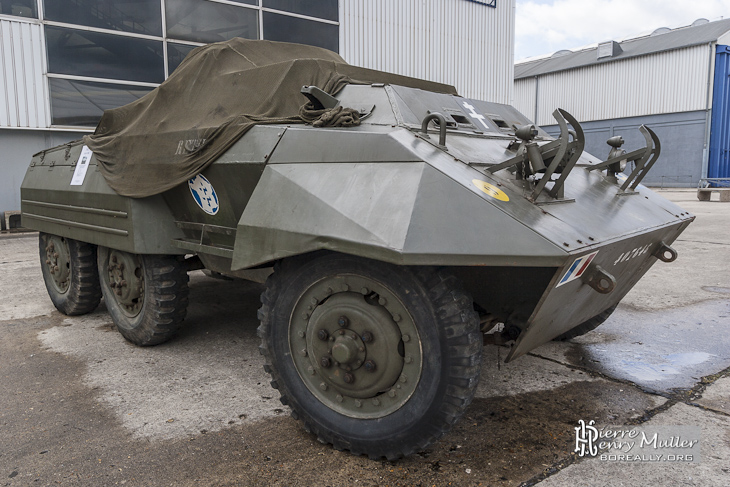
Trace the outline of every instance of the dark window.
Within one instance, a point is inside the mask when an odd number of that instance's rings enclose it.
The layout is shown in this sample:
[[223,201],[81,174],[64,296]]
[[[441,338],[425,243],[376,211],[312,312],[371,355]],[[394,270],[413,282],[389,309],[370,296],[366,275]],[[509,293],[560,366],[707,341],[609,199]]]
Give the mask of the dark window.
[[158,36],[162,36],[161,6],[159,0],[44,0],[44,19],[101,28]]
[[53,73],[146,82],[162,82],[164,78],[164,68],[162,42],[117,35],[100,33],[50,26],[45,27],[49,72]]
[[213,2],[202,2],[198,0],[166,0],[166,10],[167,36],[173,38],[197,42],[216,42],[238,37],[253,39],[258,39],[258,10]]
[[338,0],[263,0],[263,7],[275,9],[334,21],[338,21]]
[[259,1],[257,0],[229,0],[234,2],[258,6],[259,5]]
[[329,24],[288,16],[276,14],[269,12],[263,12],[263,27],[265,39],[270,40],[306,44],[325,48],[335,52],[339,52],[339,29],[337,25]]
[[0,14],[33,18],[38,18],[37,7],[36,0],[0,0]]
[[140,98],[154,88],[143,87],[50,78],[50,85],[52,124],[57,125],[84,126],[96,126],[104,110],[118,107],[132,102]]
[[183,44],[176,44],[168,42],[167,46],[168,50],[168,73],[171,74],[183,60],[187,55],[191,51],[197,47]]

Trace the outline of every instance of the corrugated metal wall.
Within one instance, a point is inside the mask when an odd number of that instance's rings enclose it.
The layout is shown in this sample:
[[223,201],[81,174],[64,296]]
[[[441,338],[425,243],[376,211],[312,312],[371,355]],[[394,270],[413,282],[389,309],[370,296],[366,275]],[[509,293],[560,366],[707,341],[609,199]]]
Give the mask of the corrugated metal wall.
[[[718,45],[716,51],[715,71],[712,110],[710,143],[707,178],[730,178],[730,46]],[[725,182],[722,186],[729,186]]]
[[531,120],[535,119],[535,112],[537,100],[536,97],[536,89],[537,81],[535,77],[518,80],[514,84],[514,104],[515,108]]
[[496,8],[465,0],[341,0],[340,5],[340,53],[349,63],[366,67],[455,85],[460,94],[468,97],[509,104],[512,97],[514,38],[514,0],[497,0]]
[[535,112],[534,103],[537,96],[538,125],[550,125],[556,123],[550,114],[558,107],[565,109],[581,121],[613,119],[667,113],[685,112],[707,109],[707,90],[711,59],[708,45],[701,45],[681,49],[542,75],[537,78],[515,80],[515,104],[531,119]]
[[44,76],[45,68],[45,60],[43,54],[43,38],[40,24],[18,21],[0,20],[0,128],[46,128],[50,126],[47,88]]

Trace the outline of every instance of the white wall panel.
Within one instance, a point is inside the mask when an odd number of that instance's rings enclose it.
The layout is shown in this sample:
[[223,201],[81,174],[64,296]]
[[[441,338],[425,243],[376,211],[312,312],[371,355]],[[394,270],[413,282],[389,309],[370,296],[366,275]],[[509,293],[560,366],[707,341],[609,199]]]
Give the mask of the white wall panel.
[[15,127],[22,128],[48,128],[49,122],[45,78],[44,79],[45,63],[43,55],[43,42],[41,26],[35,23],[16,21],[0,20],[0,127],[5,128]]
[[601,120],[658,114],[705,110],[708,84],[710,53],[708,44],[681,49],[542,75],[537,78],[537,88],[533,77],[532,93],[530,95],[527,83],[522,80],[515,81],[516,104],[529,114],[534,112],[534,108],[526,108],[531,102],[533,106],[537,96],[539,125],[551,125],[555,123],[551,114],[556,107],[566,109],[580,121]]
[[515,80],[514,87],[514,107],[529,119],[533,120],[535,116],[536,92],[536,78],[523,78],[525,79]]
[[454,85],[462,96],[510,104],[512,93],[514,38],[514,0],[498,0],[496,8],[465,0],[342,0],[340,4],[340,54],[351,64]]

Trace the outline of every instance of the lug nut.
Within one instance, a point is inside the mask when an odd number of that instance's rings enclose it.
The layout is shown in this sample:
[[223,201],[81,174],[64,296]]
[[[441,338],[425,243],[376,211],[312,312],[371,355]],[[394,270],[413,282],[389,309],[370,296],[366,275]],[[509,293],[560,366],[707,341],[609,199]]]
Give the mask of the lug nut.
[[364,367],[366,371],[370,372],[374,372],[376,369],[376,363],[372,360],[368,360],[364,363]]
[[329,357],[322,357],[320,360],[320,365],[324,368],[329,368],[331,365],[331,361]]
[[122,280],[119,285],[121,286],[119,287],[126,287],[127,285],[127,284],[126,280]]
[[361,338],[364,343],[368,343],[372,342],[374,337],[373,336],[371,332],[367,331],[366,331],[362,334]]
[[349,325],[349,321],[347,317],[345,316],[340,316],[338,320],[338,325],[343,328],[347,327]]
[[345,373],[343,378],[344,382],[348,384],[349,384],[353,383],[355,379],[353,375],[349,373]]
[[317,334],[318,338],[323,341],[326,341],[329,337],[329,336],[328,332],[324,329],[320,329]]

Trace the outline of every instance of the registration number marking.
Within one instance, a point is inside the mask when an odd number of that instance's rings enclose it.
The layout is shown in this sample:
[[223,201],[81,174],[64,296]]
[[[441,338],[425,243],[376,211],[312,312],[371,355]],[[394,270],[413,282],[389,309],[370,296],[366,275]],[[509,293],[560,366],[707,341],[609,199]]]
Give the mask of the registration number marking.
[[648,244],[642,247],[638,247],[630,251],[623,253],[617,258],[613,264],[614,266],[621,262],[625,262],[640,256],[646,253],[650,249],[652,244]]

